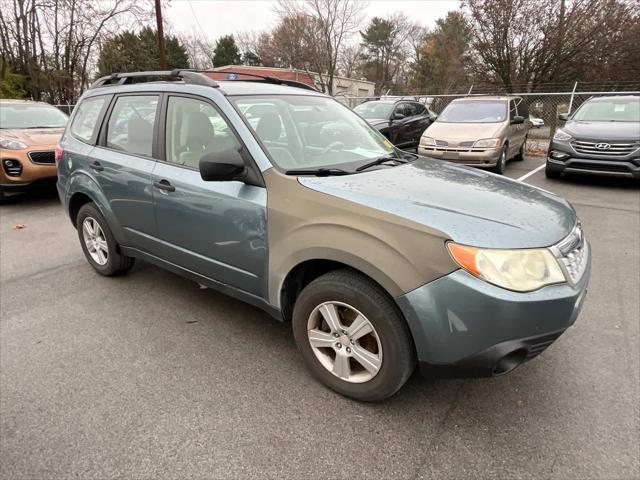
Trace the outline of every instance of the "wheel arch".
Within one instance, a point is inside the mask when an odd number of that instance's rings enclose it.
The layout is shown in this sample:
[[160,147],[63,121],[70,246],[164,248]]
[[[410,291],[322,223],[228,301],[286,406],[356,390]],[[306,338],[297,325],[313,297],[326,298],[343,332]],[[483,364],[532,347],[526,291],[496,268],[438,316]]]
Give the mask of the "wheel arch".
[[312,281],[333,270],[346,269],[353,271],[372,281],[383,290],[397,307],[394,297],[402,294],[400,288],[387,277],[372,266],[363,268],[362,262],[357,267],[355,263],[344,259],[324,258],[310,258],[299,262],[290,269],[279,286],[277,296],[284,321],[290,321],[296,299],[302,290]]

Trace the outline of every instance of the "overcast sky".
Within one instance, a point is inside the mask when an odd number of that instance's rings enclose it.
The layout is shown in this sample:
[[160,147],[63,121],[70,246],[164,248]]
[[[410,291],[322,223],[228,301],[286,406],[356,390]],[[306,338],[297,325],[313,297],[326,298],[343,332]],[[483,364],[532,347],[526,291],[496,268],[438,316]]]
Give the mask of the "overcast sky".
[[[239,31],[263,30],[268,29],[274,25],[276,20],[273,8],[275,1],[265,0],[170,0],[169,6],[163,12],[167,20],[171,22],[173,31],[188,33],[193,33],[198,35],[202,32],[212,40],[227,34],[233,34]],[[367,19],[377,16],[384,16],[398,12],[405,12],[411,19],[431,28],[437,19],[445,15],[448,11],[457,9],[459,5],[459,0],[370,0],[365,12]]]

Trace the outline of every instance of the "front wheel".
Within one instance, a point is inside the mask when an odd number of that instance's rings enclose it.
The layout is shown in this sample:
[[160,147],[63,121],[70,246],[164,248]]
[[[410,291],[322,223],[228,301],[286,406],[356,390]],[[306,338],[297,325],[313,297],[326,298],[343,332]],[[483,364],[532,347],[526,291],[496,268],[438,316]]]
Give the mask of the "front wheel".
[[349,270],[337,270],[328,273],[311,282],[301,293],[295,303],[293,314],[293,329],[296,342],[306,365],[315,377],[330,388],[346,396],[363,401],[375,401],[387,398],[397,392],[411,375],[415,365],[415,353],[408,328],[396,306],[383,289],[368,278]]
[[560,178],[562,172],[552,167],[551,167],[548,162],[545,167],[545,174],[546,178],[552,179],[556,179]]
[[502,175],[504,172],[507,160],[507,147],[505,146],[501,151],[501,153],[496,165],[490,170],[494,173],[496,173]]
[[101,275],[110,276],[128,271],[133,265],[135,259],[125,256],[120,252],[116,241],[105,219],[94,203],[87,203],[80,208],[76,221],[76,225],[82,249],[89,264]]

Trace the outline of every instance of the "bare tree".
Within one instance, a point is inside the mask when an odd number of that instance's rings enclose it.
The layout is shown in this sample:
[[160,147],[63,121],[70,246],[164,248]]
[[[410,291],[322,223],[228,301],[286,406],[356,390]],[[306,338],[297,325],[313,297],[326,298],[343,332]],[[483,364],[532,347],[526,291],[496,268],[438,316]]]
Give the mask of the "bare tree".
[[213,69],[213,53],[215,48],[215,44],[207,38],[193,34],[182,34],[178,35],[180,42],[185,48],[189,57],[189,64],[191,68],[202,70]]
[[308,27],[304,35],[307,45],[315,51],[316,55],[309,59],[309,64],[319,75],[319,80],[324,91],[332,92],[334,79],[338,66],[338,60],[342,48],[350,36],[357,32],[363,21],[363,12],[367,5],[366,3],[358,0],[306,0],[302,2],[290,2],[286,0],[279,0],[276,9],[281,19],[288,17],[305,16],[309,18]]
[[151,6],[132,0],[111,0],[107,2],[98,2],[90,0],[0,0],[0,51],[3,67],[23,76],[28,80],[27,91],[35,99],[46,98],[53,102],[72,101],[89,82],[96,58],[96,52],[102,40],[117,31],[150,19]]
[[[472,41],[476,75],[493,77],[493,81],[509,91],[518,88],[534,89],[541,84],[553,82],[567,82],[592,77],[596,71],[598,76],[619,75],[611,66],[623,58],[635,58],[631,52],[637,51],[639,12],[637,0],[463,0],[463,7],[472,27]],[[637,62],[626,67],[637,76],[640,72]]]
[[338,70],[342,76],[351,78],[356,77],[362,77],[363,55],[363,50],[361,44],[353,44],[343,48],[338,59]]

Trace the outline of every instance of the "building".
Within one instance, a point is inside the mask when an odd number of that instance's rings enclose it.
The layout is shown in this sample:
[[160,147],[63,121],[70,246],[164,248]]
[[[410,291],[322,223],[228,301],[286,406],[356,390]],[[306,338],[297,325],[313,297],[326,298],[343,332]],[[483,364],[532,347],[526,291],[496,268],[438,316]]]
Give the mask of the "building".
[[[290,80],[300,82],[321,90],[318,73],[288,68],[228,65],[230,66],[217,67],[206,74],[214,80],[249,80],[253,77],[241,75],[242,73],[275,77],[284,80]],[[334,76],[334,83],[332,95],[337,96],[374,96],[375,83],[364,80],[354,79],[338,76]]]

